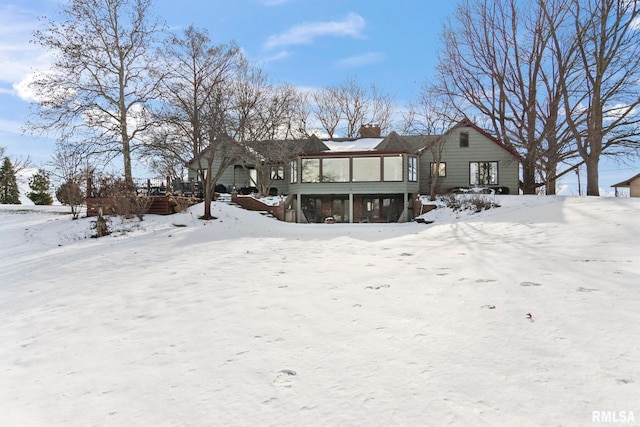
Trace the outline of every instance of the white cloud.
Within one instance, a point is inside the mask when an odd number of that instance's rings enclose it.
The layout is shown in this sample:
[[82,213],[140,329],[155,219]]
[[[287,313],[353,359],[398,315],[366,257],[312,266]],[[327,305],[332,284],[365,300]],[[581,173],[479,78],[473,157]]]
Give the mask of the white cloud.
[[326,36],[338,36],[360,38],[362,37],[362,31],[365,25],[365,20],[361,16],[351,12],[344,20],[340,21],[317,22],[303,23],[294,26],[282,34],[270,36],[264,44],[265,49],[270,49],[280,46],[308,44],[313,43],[316,38]]
[[267,63],[279,61],[287,58],[291,56],[291,52],[287,51],[280,51],[278,53],[265,58],[260,62],[265,63]]
[[20,8],[14,5],[0,5],[0,64],[4,64],[0,69],[0,81],[10,83],[14,88],[15,93],[21,97],[24,92],[18,88],[33,72],[37,68],[48,68],[50,57],[45,50],[30,42],[32,36],[32,32],[38,28],[39,24],[35,13]]
[[29,102],[33,102],[38,101],[37,93],[29,85],[34,81],[35,77],[35,73],[30,73],[25,76],[22,80],[18,82],[13,84],[14,93],[20,98],[25,101]]
[[342,59],[338,62],[338,66],[343,67],[357,67],[362,66],[369,65],[381,62],[385,59],[385,55],[381,53],[377,52],[370,52],[372,53],[367,53]]

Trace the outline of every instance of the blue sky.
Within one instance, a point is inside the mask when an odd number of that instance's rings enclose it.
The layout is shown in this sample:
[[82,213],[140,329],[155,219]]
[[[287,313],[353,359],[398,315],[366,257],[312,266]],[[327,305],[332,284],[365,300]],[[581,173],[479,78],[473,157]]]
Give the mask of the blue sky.
[[[414,99],[425,79],[432,77],[437,59],[437,50],[442,24],[453,12],[456,1],[398,0],[393,1],[347,0],[179,0],[155,0],[157,14],[176,33],[189,25],[207,29],[213,42],[225,43],[234,40],[242,49],[249,60],[259,64],[274,81],[307,88],[319,88],[354,78],[364,86],[372,84],[392,96],[400,107]],[[20,130],[29,112],[29,103],[21,84],[35,68],[47,66],[47,55],[29,43],[32,31],[38,28],[38,16],[54,17],[62,0],[0,0],[0,146],[6,146],[11,157],[30,157],[38,165],[48,160],[54,142],[21,135]],[[606,188],[614,183],[635,175],[635,169],[622,165],[603,165],[601,187]],[[564,181],[577,182],[574,173]]]

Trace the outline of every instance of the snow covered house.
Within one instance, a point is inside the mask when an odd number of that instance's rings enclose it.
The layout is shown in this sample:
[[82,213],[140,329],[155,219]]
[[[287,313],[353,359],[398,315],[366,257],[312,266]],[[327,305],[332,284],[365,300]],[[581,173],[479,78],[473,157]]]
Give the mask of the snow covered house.
[[[227,189],[245,190],[253,188],[262,180],[268,179],[272,194],[286,195],[285,209],[293,213],[291,221],[302,222],[403,222],[413,219],[415,202],[420,194],[429,194],[434,174],[438,173],[438,192],[443,193],[453,190],[471,188],[485,188],[512,194],[518,194],[520,156],[468,120],[463,120],[443,135],[402,136],[394,132],[382,138],[379,127],[370,125],[361,127],[359,138],[322,140],[313,136],[309,139],[286,142],[293,144],[288,157],[268,165],[268,172],[264,174],[265,164],[257,166],[255,152],[269,153],[269,146],[283,141],[267,141],[251,144],[253,164],[246,160],[231,165],[218,181]],[[190,178],[194,178],[199,164],[197,159],[190,164]]]

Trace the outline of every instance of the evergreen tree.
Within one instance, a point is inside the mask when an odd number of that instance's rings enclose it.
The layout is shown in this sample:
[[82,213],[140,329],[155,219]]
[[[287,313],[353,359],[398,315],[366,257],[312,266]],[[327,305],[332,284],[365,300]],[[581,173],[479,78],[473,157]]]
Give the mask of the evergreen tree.
[[0,204],[21,204],[19,197],[19,192],[16,180],[15,172],[12,164],[9,158],[5,156],[0,172]]
[[49,173],[43,169],[39,169],[37,174],[36,174],[30,179],[29,184],[32,191],[27,195],[29,199],[33,201],[35,205],[50,205],[53,203],[53,199],[50,193],[50,184]]

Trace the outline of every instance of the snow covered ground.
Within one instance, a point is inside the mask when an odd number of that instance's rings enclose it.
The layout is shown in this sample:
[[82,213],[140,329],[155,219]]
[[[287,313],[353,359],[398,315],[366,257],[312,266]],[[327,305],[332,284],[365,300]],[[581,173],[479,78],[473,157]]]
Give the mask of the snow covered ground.
[[130,231],[92,240],[89,218],[71,221],[65,207],[0,206],[0,426],[65,426],[438,425],[591,425],[596,411],[640,423],[640,199],[515,196],[498,196],[500,208],[462,217],[443,210],[433,211],[434,224],[287,224],[221,203],[212,204],[217,221],[198,221],[203,206],[170,217],[147,216],[142,223],[113,221],[112,226]]

